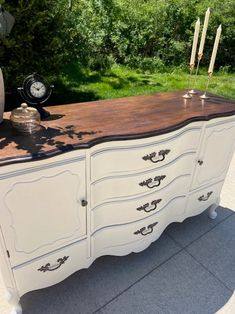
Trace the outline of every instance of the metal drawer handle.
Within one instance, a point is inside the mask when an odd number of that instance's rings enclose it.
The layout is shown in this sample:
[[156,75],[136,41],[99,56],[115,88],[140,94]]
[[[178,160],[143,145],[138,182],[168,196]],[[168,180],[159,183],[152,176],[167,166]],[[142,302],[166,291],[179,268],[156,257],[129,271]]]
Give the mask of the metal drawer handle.
[[62,258],[57,259],[57,263],[59,264],[53,265],[51,267],[50,263],[48,263],[44,266],[40,266],[42,267],[37,270],[43,272],[49,271],[53,271],[61,267],[62,263],[63,265],[69,257],[70,256],[65,256]]
[[[156,210],[157,206],[157,204],[161,202],[163,200],[161,199],[156,199],[158,200],[153,200],[151,203],[151,205],[148,203],[145,204],[137,208],[136,210],[141,211],[143,210],[144,211],[147,213],[151,212],[152,211]],[[151,206],[155,206],[152,209]]]
[[[164,175],[160,176],[156,176],[154,179],[150,178],[138,184],[141,186],[147,186],[148,188],[152,188],[160,186],[162,180],[165,179],[166,176]],[[155,182],[157,182],[157,184],[153,185],[150,184]]]
[[208,192],[206,196],[203,195],[198,198],[199,201],[207,201],[211,195],[212,195],[213,191],[209,191],[211,192]]
[[142,234],[140,235],[146,236],[151,233],[153,232],[153,228],[158,224],[158,222],[154,222],[156,223],[153,223],[146,227],[144,227],[134,232],[135,235]]
[[[142,159],[146,161],[149,160],[154,163],[160,162],[164,160],[165,160],[166,155],[171,151],[168,149],[165,150],[160,150],[158,153],[154,152],[150,154],[143,156]],[[156,156],[161,158],[159,158],[155,160],[153,160]]]

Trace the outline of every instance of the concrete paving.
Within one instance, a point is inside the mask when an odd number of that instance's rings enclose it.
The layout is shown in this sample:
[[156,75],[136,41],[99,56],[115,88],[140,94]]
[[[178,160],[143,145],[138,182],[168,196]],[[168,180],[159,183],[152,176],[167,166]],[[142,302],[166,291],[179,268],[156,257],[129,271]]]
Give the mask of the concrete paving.
[[[235,155],[234,155],[221,195],[221,200],[217,219],[211,221],[205,212],[200,215],[187,219],[182,223],[174,223],[170,225],[159,239],[143,252],[122,257],[105,256],[97,259],[89,269],[80,271],[58,284],[49,288],[31,292],[22,297],[21,302],[24,314],[109,314],[139,314],[143,313],[152,314],[235,314],[235,166]],[[3,289],[0,284],[0,314],[10,314],[10,309],[3,297]]]

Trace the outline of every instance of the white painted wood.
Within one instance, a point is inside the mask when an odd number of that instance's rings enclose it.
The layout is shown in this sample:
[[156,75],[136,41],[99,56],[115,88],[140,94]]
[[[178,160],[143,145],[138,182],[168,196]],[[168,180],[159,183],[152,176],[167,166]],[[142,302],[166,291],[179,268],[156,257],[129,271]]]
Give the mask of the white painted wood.
[[[96,181],[91,184],[92,202],[92,207],[93,207],[105,201],[111,201],[111,200],[124,198],[129,196],[136,197],[147,194],[154,191],[159,191],[163,188],[171,183],[178,177],[184,175],[191,175],[195,160],[195,153],[188,153],[178,157],[178,158],[171,163],[165,166],[155,169],[141,173],[138,173],[130,175],[117,176],[109,177]],[[165,178],[160,181],[160,185],[158,186],[158,181],[152,182],[149,187],[154,186],[152,189],[147,186],[141,186],[140,183],[149,179],[153,179],[159,176],[165,176]],[[188,191],[189,186],[184,188]]]
[[[81,161],[86,159],[86,151],[84,150],[74,150],[76,151],[69,152],[52,157],[49,158],[36,160],[28,162],[24,162],[6,165],[4,167],[0,167],[0,180],[5,179],[12,177],[16,177],[20,175],[23,175],[34,172],[48,169],[52,168],[59,167],[73,163],[77,163]],[[32,156],[28,159],[31,160]]]
[[[188,217],[199,214],[208,208],[211,218],[215,218],[220,193],[235,143],[235,117],[229,117],[203,122],[192,123],[182,129],[159,136],[134,140],[103,143],[86,150],[79,150],[42,160],[9,165],[0,168],[0,269],[14,313],[21,313],[19,302],[20,296],[29,291],[46,287],[55,284],[80,269],[88,267],[98,257],[105,254],[122,255],[143,250],[159,237],[167,226],[174,221],[182,221]],[[164,160],[158,163],[142,160],[143,156],[163,149],[171,149]],[[154,188],[138,185],[144,181],[161,175],[165,176],[160,185]],[[49,263],[50,271],[42,272],[37,270]],[[136,209],[146,204],[150,204],[144,212]],[[161,199],[154,210],[151,201]],[[60,259],[69,256],[59,268]],[[89,203],[84,207],[80,206],[83,199]],[[200,167],[197,159],[202,159],[203,163]]]
[[[187,152],[193,152],[197,149],[199,141],[201,129],[201,124],[193,124],[182,129],[164,136],[151,138],[151,143],[145,139],[125,142],[118,143],[114,146],[108,143],[105,147],[102,144],[97,146],[91,156],[91,180],[93,181],[109,176],[120,174],[127,172],[138,172],[150,169],[155,169],[171,162],[176,159],[180,155]],[[166,155],[164,160],[154,163],[149,160],[144,161],[143,157],[151,153],[156,152],[158,157],[158,152],[168,149],[171,151]],[[160,160],[163,158],[160,157],[152,159],[155,161]]]
[[208,215],[210,219],[211,218],[213,220],[217,218],[217,214],[216,210],[219,205],[220,201],[220,198],[218,198],[215,203],[210,206],[209,209]]
[[[178,196],[187,194],[191,176],[189,175],[179,177],[164,188],[159,191],[153,191],[148,195],[143,197],[127,198],[120,201],[111,201],[94,207],[91,213],[92,226],[92,232],[93,232],[104,227],[109,226],[128,223],[143,219],[160,211],[165,211],[165,206],[173,199]],[[136,209],[148,203],[150,205],[146,207],[146,211]],[[156,205],[156,209],[154,211],[155,206],[151,205],[151,201],[162,200]]]
[[[17,287],[20,292],[20,295],[22,295],[29,291],[44,288],[57,283],[63,280],[69,276],[73,273],[80,269],[88,267],[89,264],[86,256],[87,254],[87,240],[83,240],[78,242],[44,256],[22,265],[17,267],[13,268],[13,272],[16,282]],[[52,271],[38,271],[43,266],[47,266],[45,265],[50,264],[49,269],[56,269]],[[57,260],[65,257],[68,257],[66,261],[62,264]],[[59,267],[60,263],[62,265]]]
[[4,235],[7,248],[11,256],[11,265],[15,266],[25,262],[71,242],[82,237],[86,236],[86,209],[81,206],[81,200],[85,198],[86,194],[85,189],[86,184],[85,179],[85,159],[80,161],[62,166],[47,169],[9,178],[1,181],[0,200],[1,209],[0,214],[2,228]]
[[235,147],[235,120],[230,119],[228,122],[219,124],[209,124],[205,129],[202,146],[201,147],[198,160],[202,161],[202,164],[197,164],[194,177],[193,185],[193,189],[222,180],[225,178]]
[[90,163],[90,153],[88,149],[86,152],[86,184],[87,182],[86,197],[87,202],[86,211],[86,218],[87,236],[87,258],[91,258],[91,191],[89,187],[90,185],[90,168],[91,170]]
[[[95,256],[106,255],[123,255],[123,249],[125,252],[125,254],[131,253],[134,247],[140,245],[141,242],[146,242],[151,243],[153,237],[159,237],[165,228],[167,224],[176,220],[178,216],[182,216],[184,212],[185,208],[185,203],[186,199],[183,195],[174,199],[161,211],[149,217],[136,222],[130,224],[126,224],[119,226],[110,226],[96,232],[92,237],[93,253]],[[144,231],[147,232],[153,231],[147,235],[137,234],[139,235],[133,234],[138,230],[144,227],[148,230]],[[152,228],[147,227],[153,223],[157,223],[157,225]]]
[[19,302],[16,306],[14,306],[11,312],[11,314],[22,314],[22,308]]
[[[213,185],[210,185],[191,193],[189,196],[187,203],[187,207],[186,212],[188,216],[192,216],[200,214],[202,212],[211,206],[212,205],[216,203],[218,207],[217,201],[219,197],[224,181],[221,181]],[[200,201],[199,199],[201,196],[202,200]]]
[[11,269],[10,261],[7,255],[4,239],[1,228],[0,229],[0,274],[2,281],[3,282],[4,282],[6,289],[10,289],[15,290],[16,288],[14,278]]
[[6,294],[6,299],[8,302],[12,307],[11,314],[22,314],[22,308],[19,302],[20,298],[20,297],[16,290],[8,288]]

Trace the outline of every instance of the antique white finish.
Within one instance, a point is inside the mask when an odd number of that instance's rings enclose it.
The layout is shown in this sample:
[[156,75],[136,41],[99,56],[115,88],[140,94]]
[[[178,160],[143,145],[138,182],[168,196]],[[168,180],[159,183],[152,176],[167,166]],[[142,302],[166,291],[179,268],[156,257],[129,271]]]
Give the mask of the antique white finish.
[[[0,200],[1,211],[0,212],[1,226],[7,248],[11,254],[10,262],[13,267],[37,257],[50,252],[62,246],[86,236],[86,211],[81,205],[81,201],[85,196],[85,156],[72,162],[68,160],[59,166],[51,166],[48,164],[44,170],[37,170],[15,176],[11,176],[1,181]],[[45,162],[39,161],[37,165]]]
[[[53,285],[54,284],[61,281],[79,269],[87,267],[87,258],[86,254],[87,248],[87,240],[82,240],[80,241],[69,245],[48,255],[46,255],[39,259],[34,260],[21,266],[15,267],[13,270],[14,277],[16,278],[17,288],[23,294],[28,291],[29,287],[29,283],[25,278],[34,278],[30,280],[31,289],[34,290],[45,287],[50,286],[53,281]],[[45,272],[37,270],[46,265],[50,262],[50,269],[55,269],[53,272],[53,270]],[[57,260],[65,257],[69,257],[60,268],[59,266],[61,264]]]
[[[77,150],[43,160],[15,164],[1,167],[0,180],[0,219],[1,223],[0,242],[0,267],[10,302],[13,304],[13,313],[22,313],[18,302],[21,296],[29,291],[46,287],[57,283],[80,269],[88,267],[99,256],[108,254],[115,255],[122,255],[143,250],[159,237],[169,224],[200,213],[209,208],[209,217],[215,218],[221,190],[235,145],[235,117],[213,119],[207,122],[194,122],[176,131],[162,135],[136,140],[116,141],[99,144],[85,150]],[[151,158],[145,157],[154,153]]]

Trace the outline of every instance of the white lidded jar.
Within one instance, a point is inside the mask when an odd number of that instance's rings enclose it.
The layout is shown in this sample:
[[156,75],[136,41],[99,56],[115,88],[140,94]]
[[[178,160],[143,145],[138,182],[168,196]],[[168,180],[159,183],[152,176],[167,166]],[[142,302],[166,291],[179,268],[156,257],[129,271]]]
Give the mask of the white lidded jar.
[[3,76],[1,68],[0,69],[0,123],[2,123],[3,119],[4,108],[5,104],[5,94],[4,83]]
[[19,132],[32,134],[40,130],[40,115],[36,109],[31,107],[28,107],[26,103],[22,103],[20,107],[13,110],[11,114],[10,119],[14,128],[18,130]]

